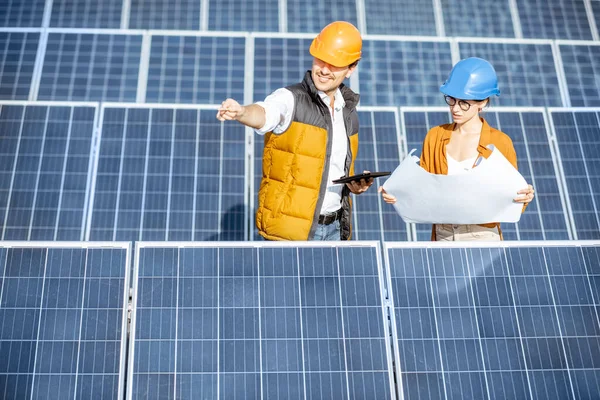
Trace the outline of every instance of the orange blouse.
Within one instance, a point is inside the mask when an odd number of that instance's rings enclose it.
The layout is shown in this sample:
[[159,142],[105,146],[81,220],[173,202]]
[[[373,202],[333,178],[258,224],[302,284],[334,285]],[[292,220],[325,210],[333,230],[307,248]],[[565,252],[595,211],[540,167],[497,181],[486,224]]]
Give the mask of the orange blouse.
[[[428,133],[424,141],[420,161],[420,166],[430,173],[447,175],[448,169],[446,148],[456,124],[446,124],[432,128]],[[492,144],[496,147],[513,166],[517,169],[517,159],[515,150],[512,141],[509,136],[502,132],[489,126],[490,125],[481,117],[483,125],[481,131],[480,138],[477,150],[480,156],[487,158],[491,155],[492,151],[485,146]],[[496,222],[480,225],[490,228],[497,226],[501,236],[500,224]],[[435,241],[435,225],[432,226],[432,240]]]

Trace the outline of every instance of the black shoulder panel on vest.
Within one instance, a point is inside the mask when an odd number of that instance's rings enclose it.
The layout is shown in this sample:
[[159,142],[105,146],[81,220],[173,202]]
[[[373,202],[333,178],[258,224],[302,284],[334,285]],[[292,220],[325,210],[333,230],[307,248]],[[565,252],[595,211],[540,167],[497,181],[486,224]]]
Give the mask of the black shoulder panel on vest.
[[325,104],[319,99],[319,103],[316,103],[314,99],[306,90],[307,89],[301,83],[287,87],[287,89],[291,91],[294,96],[295,106],[293,121],[319,127],[325,129],[329,128],[323,114],[328,112]]

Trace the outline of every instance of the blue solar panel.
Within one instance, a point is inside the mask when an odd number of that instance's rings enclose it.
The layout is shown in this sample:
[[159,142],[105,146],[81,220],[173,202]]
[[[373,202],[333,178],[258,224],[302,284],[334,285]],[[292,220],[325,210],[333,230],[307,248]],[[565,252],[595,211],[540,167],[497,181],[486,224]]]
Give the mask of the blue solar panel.
[[377,105],[381,106],[394,105],[428,106],[444,104],[443,98],[439,90],[440,85],[445,81],[452,67],[452,60],[449,42],[434,42],[365,40],[363,44],[363,56],[357,70],[359,75],[361,100],[361,105]]
[[433,2],[425,2],[405,0],[364,0],[364,4],[366,12],[367,33],[371,34],[437,36],[435,21]]
[[215,119],[216,110],[108,107],[104,109],[99,155],[90,220],[89,240],[242,240],[246,239],[245,190],[245,161],[246,155],[244,127],[240,124],[222,124]]
[[557,177],[558,171],[553,159],[549,141],[549,128],[545,123],[543,112],[508,112],[486,113],[485,117],[492,126],[508,134],[511,138],[517,154],[519,172],[525,177],[526,181],[534,186],[536,198],[528,207],[517,224],[503,224],[503,234],[505,239],[513,240],[517,239],[524,240],[542,239],[563,240],[570,239],[566,205],[563,200]]
[[241,399],[254,398],[277,399],[323,399],[344,398],[367,399],[391,399],[394,395],[386,316],[383,312],[381,285],[382,277],[377,244],[356,243],[351,246],[286,246],[271,244],[257,248],[252,244],[230,247],[209,246],[190,248],[169,248],[138,245],[139,259],[135,272],[134,294],[135,298],[128,384],[128,399],[195,398],[200,393],[212,399]]
[[483,43],[472,43],[460,42],[459,46],[461,58],[473,57],[481,57],[491,62],[497,72],[501,94],[498,98],[492,98],[493,104],[517,106],[563,106],[552,50],[550,44]]
[[50,27],[83,28],[119,28],[121,24],[121,18],[123,1],[119,0],[105,0],[101,1],[87,0],[52,0],[52,11],[50,23]]
[[592,110],[577,112],[566,110],[553,110],[551,113],[556,140],[559,149],[562,167],[566,183],[568,197],[573,216],[576,239],[600,239],[600,234],[600,165],[600,158],[598,154],[600,131],[600,112]]
[[0,99],[27,99],[29,95],[39,39],[39,33],[0,32]]
[[[398,116],[395,111],[359,111],[360,128],[359,133],[359,147],[358,154],[355,164],[355,172],[360,173],[365,170],[374,171],[393,171],[404,156],[405,152],[399,125],[397,122]],[[356,240],[385,240],[404,241],[409,240],[407,225],[397,215],[394,208],[383,202],[377,188],[382,185],[386,178],[378,178],[368,191],[358,196],[353,196],[353,215],[352,238]]]
[[255,40],[253,93],[254,97],[254,101],[262,101],[265,97],[278,88],[287,86],[302,81],[304,75],[307,70],[311,69],[313,58],[309,53],[309,49],[312,39],[299,39],[263,38],[257,37]]
[[275,32],[279,31],[279,0],[270,0],[248,1],[241,2],[234,0],[209,0],[209,9],[208,14],[209,30],[224,31],[246,31],[269,32]]
[[0,362],[0,391],[3,399],[51,399],[84,398],[123,399],[123,393],[126,326],[125,296],[128,292],[127,264],[129,248],[118,244],[97,248],[93,245],[80,246],[70,244],[61,248],[39,248],[35,245],[25,247],[5,242],[1,251],[0,269],[2,273],[0,296]]
[[5,27],[41,27],[45,4],[45,0],[5,0],[0,3],[0,26]]
[[592,1],[591,2],[592,12],[594,17],[597,31],[598,35],[600,35],[600,1],[596,0]]
[[600,242],[589,248],[563,243],[554,247],[478,248],[399,248],[393,244],[386,245],[390,271],[390,289],[394,304],[394,339],[397,344],[396,362],[399,386],[405,398],[494,399],[594,398],[600,391],[600,322],[598,318],[598,258]]
[[80,106],[4,105],[0,103],[0,158],[2,166],[0,170],[0,218],[2,229],[1,240],[82,240],[84,236],[84,218],[87,201],[88,178],[90,173],[90,157],[96,110],[93,106]]
[[519,13],[523,36],[527,38],[573,39],[590,39],[592,38],[585,7],[584,1],[572,0],[516,0],[517,8]]
[[[241,37],[201,37],[179,36],[153,36],[150,55],[146,101],[151,102],[186,103],[197,103],[214,104],[219,103],[229,97],[242,101],[244,97],[245,51],[245,39]],[[206,58],[207,53],[212,56]]]
[[316,33],[320,32],[322,28],[333,21],[340,20],[347,21],[356,26],[358,25],[357,18],[357,6],[355,0],[334,0],[326,2],[315,0],[303,1],[305,0],[287,0],[287,28],[288,32]]
[[[542,111],[520,112],[492,112],[484,112],[484,117],[491,126],[502,131],[511,137],[517,156],[519,171],[525,178],[527,182],[535,186],[536,198],[528,207],[517,224],[502,224],[503,236],[507,240],[569,239],[569,229],[566,206],[563,201],[557,177],[558,172],[554,163],[548,137],[548,131]],[[444,112],[408,112],[404,112],[405,130],[407,136],[408,150],[417,149],[416,154],[420,155],[422,142],[427,132],[431,127],[449,122],[448,114]],[[426,240],[430,239],[431,229],[430,225],[417,225],[417,240]]]
[[38,100],[50,100],[135,101],[137,89],[141,47],[142,35],[77,34],[66,33],[50,33],[49,35],[39,91]]
[[600,106],[600,45],[560,45],[560,50],[571,106],[576,107],[581,107]]
[[199,30],[201,17],[201,5],[206,2],[190,0],[172,0],[168,1],[164,0],[131,0],[131,6],[129,28],[134,29],[166,29],[189,30]]
[[475,37],[506,37],[513,38],[515,37],[510,9],[509,0],[503,0],[489,1],[482,3],[476,0],[441,0],[443,14],[445,26],[445,35],[450,36]]

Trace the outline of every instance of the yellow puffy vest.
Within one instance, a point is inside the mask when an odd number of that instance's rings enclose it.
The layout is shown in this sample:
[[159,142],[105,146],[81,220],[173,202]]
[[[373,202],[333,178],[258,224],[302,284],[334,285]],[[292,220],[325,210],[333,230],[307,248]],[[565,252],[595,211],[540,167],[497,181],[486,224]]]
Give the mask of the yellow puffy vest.
[[[294,94],[294,110],[291,124],[287,130],[281,134],[267,133],[264,138],[265,142],[262,167],[262,179],[258,196],[259,205],[256,216],[256,225],[260,234],[268,240],[310,240],[313,236],[318,223],[318,218],[327,184],[326,180],[329,167],[329,156],[331,151],[332,123],[328,108],[323,102],[313,84],[310,71],[306,72],[303,82],[286,88]],[[343,85],[339,88],[346,103],[343,112],[349,145],[345,168],[346,175],[353,174],[354,161],[358,150],[358,119],[356,108],[359,96]],[[350,216],[351,207],[348,188],[344,187],[342,197],[341,239],[348,240],[351,232]]]

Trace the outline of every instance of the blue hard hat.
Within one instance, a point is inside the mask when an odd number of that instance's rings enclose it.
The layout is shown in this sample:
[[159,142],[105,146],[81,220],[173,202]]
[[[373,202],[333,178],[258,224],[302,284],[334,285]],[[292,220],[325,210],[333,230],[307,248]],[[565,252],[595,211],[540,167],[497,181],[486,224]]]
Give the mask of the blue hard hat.
[[474,57],[470,57],[459,61],[453,68],[446,82],[440,87],[440,91],[444,94],[458,99],[467,100],[483,100],[488,98],[493,95],[498,96],[500,93],[497,76],[493,66],[487,61],[483,59]]

